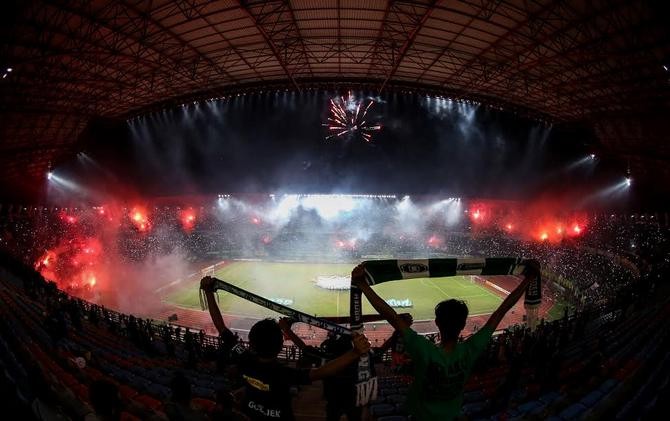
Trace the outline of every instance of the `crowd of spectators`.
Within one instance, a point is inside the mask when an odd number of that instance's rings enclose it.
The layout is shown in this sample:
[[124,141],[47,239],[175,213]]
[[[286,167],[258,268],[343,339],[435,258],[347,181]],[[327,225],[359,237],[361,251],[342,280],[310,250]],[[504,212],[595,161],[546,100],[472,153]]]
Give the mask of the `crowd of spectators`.
[[[584,387],[581,378],[559,382],[558,368],[565,358],[561,351],[584,336],[586,323],[602,318],[604,328],[613,329],[634,306],[653,295],[658,282],[669,275],[667,229],[656,223],[643,222],[610,218],[591,226],[589,235],[563,244],[546,244],[522,241],[493,232],[474,235],[467,233],[444,233],[440,251],[455,255],[486,256],[520,255],[536,257],[542,264],[543,270],[570,282],[573,290],[579,291],[582,302],[578,313],[553,322],[544,322],[533,332],[522,326],[511,327],[493,339],[476,369],[482,372],[503,365],[511,369],[489,408],[492,412],[503,410],[521,383],[537,389],[537,393],[563,387]],[[230,419],[243,416],[233,413],[232,398],[224,390],[212,398],[216,406],[206,411],[192,403],[189,379],[179,369],[198,370],[210,364],[223,376],[229,367],[227,359],[221,355],[220,339],[209,337],[202,332],[122,314],[70,296],[46,281],[32,269],[32,263],[55,236],[67,237],[75,228],[79,232],[93,234],[102,230],[97,222],[84,222],[88,217],[80,216],[77,229],[59,215],[37,212],[37,216],[2,219],[2,248],[14,255],[3,252],[1,263],[22,281],[27,295],[43,304],[43,327],[53,349],[68,348],[74,333],[90,325],[106,330],[111,335],[125,338],[139,350],[151,357],[173,359],[176,368],[170,384],[170,394],[163,404],[163,414],[151,413],[152,417],[164,416],[170,419]],[[242,237],[241,233],[221,235],[215,222],[188,233],[179,230],[175,222],[165,215],[165,220],[154,219],[153,232],[141,236],[128,225],[116,239],[131,262],[149,254],[165,252],[165,246],[179,236],[179,247],[193,251],[194,259],[202,258],[196,251],[205,244],[212,246],[211,238],[218,236],[232,238]],[[50,381],[43,368],[26,362],[32,383],[29,388],[34,392],[33,413],[56,412],[69,398]],[[117,385],[103,382],[89,383],[90,407],[85,419],[118,419],[119,414],[130,409],[109,396],[118,396]],[[584,364],[588,378],[597,378],[607,343],[595,340],[585,354],[591,356]],[[72,364],[96,364],[96,356],[78,349],[78,356],[72,359]],[[381,238],[381,249],[392,250],[394,241],[389,236]],[[421,253],[425,245],[411,249],[403,239],[400,247],[408,253]],[[304,356],[303,352],[287,349],[281,355]],[[316,359],[305,359],[308,365],[318,364]],[[260,245],[253,253],[266,253]],[[255,235],[261,239],[264,233],[260,229]],[[626,260],[612,259],[612,254]],[[330,384],[327,390],[338,389]],[[323,348],[333,345],[326,341]]]
[[[357,239],[357,232],[347,230],[346,226],[319,223],[319,216],[311,214],[292,219],[280,226],[268,217],[248,215],[241,211],[222,214],[219,207],[193,209],[195,221],[191,227],[184,229],[178,207],[154,207],[146,231],[139,231],[128,216],[130,209],[107,210],[101,214],[101,208],[69,209],[26,207],[11,210],[5,206],[0,208],[0,245],[15,252],[28,264],[34,265],[47,250],[62,250],[74,239],[93,238],[101,243],[107,258],[118,258],[128,265],[136,265],[152,258],[178,252],[181,259],[188,262],[209,262],[232,258],[254,258],[344,261],[358,260],[370,256],[414,258],[453,256],[532,256],[540,261],[545,271],[582,301],[602,300],[637,277],[635,267],[646,264],[637,257],[662,258],[665,251],[669,250],[667,226],[663,226],[657,218],[633,218],[616,215],[593,215],[583,235],[560,242],[543,242],[517,237],[496,229],[472,231],[466,222],[451,227],[428,224],[412,234],[407,234],[404,226],[392,217],[378,231]],[[435,241],[425,241],[429,237]]]

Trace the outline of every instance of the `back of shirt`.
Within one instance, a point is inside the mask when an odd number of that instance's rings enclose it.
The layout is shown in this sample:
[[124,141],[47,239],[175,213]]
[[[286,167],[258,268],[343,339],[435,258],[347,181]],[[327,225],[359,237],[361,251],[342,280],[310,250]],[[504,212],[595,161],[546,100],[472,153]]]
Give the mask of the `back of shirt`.
[[291,406],[291,399],[290,388],[295,385],[309,384],[309,370],[296,369],[284,366],[276,361],[262,362],[254,358],[242,360],[238,368],[244,388],[243,412],[253,420],[293,420],[294,418]]
[[460,413],[462,402],[463,389],[476,360],[486,347],[494,330],[490,328],[484,328],[464,342],[457,344],[451,351],[447,352],[421,336],[411,329],[406,329],[403,333],[405,344],[405,351],[411,356],[414,367],[414,380],[408,394],[407,406],[410,412],[416,420],[452,420]]

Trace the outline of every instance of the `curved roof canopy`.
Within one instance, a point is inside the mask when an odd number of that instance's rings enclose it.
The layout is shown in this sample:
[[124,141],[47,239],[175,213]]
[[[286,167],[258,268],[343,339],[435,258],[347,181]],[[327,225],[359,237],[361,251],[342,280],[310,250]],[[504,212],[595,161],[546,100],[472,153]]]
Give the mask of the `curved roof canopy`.
[[668,158],[666,120],[670,95],[670,36],[668,14],[643,1],[599,0],[484,0],[450,1],[306,0],[267,1],[193,0],[117,0],[67,1],[22,1],[4,9],[0,66],[10,69],[0,84],[0,180],[11,181],[29,176],[43,177],[50,163],[74,151],[76,140],[92,117],[127,117],[173,103],[210,97],[217,93],[278,87],[302,88],[333,83],[361,84],[380,91],[398,87],[431,91],[519,109],[550,121],[587,123],[592,126],[606,149],[643,169],[664,168]]

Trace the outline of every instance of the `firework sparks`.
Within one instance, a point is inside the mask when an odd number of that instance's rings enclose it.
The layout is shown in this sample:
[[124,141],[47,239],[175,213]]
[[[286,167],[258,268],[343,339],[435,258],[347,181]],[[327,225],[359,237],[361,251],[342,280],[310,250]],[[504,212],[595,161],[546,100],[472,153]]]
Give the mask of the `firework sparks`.
[[372,132],[381,130],[382,125],[368,122],[368,112],[374,103],[373,99],[364,104],[365,100],[357,100],[350,91],[346,98],[341,96],[330,100],[330,114],[325,125],[330,133],[326,136],[326,140],[341,137],[346,137],[350,138],[357,135],[367,142],[372,141]]

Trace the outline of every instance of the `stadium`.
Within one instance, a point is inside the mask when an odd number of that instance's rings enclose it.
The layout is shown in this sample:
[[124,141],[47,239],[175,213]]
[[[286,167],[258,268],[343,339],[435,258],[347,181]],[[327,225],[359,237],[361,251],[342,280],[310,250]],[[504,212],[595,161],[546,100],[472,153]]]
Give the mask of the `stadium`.
[[667,116],[670,110],[670,12],[664,2],[626,1],[222,1],[39,1],[7,1],[2,16],[0,103],[0,374],[5,409],[12,419],[129,420],[481,420],[666,419],[670,400],[670,232]]

